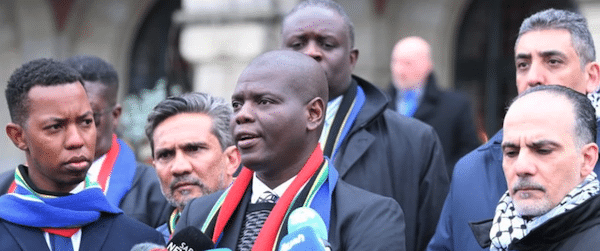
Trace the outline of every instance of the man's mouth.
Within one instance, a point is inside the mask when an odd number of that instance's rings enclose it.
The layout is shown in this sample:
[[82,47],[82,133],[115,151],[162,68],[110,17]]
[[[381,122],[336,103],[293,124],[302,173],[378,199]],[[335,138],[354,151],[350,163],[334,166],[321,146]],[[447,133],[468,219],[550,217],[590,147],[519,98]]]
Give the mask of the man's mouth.
[[256,134],[250,133],[238,133],[236,137],[237,146],[242,149],[247,148],[248,148],[255,145],[258,141],[260,137]]
[[73,171],[79,171],[83,170],[87,168],[91,165],[91,161],[87,158],[82,156],[77,156],[79,157],[74,157],[68,160],[65,164],[66,168]]

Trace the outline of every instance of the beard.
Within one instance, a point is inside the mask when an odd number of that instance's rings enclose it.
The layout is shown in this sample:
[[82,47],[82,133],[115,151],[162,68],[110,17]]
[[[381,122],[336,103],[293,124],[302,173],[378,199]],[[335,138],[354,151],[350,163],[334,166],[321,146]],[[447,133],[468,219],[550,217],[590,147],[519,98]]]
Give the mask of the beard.
[[527,178],[523,178],[518,180],[516,184],[512,187],[513,194],[522,189],[526,188],[531,189],[535,189],[544,192],[543,198],[535,199],[528,198],[532,195],[525,192],[522,193],[518,196],[514,196],[512,199],[516,210],[521,216],[526,217],[536,217],[544,214],[550,211],[555,206],[551,201],[548,194],[546,194],[546,189],[542,185],[530,180]]
[[[201,179],[193,177],[189,175],[175,177],[173,181],[170,184],[168,193],[162,191],[165,196],[166,200],[173,206],[177,208],[182,209],[193,199],[199,197],[210,194],[223,189],[226,188],[225,179],[225,174],[221,173],[218,177],[217,187],[212,188],[207,186]],[[194,195],[190,190],[186,190],[179,192],[179,196],[176,196],[175,187],[176,185],[181,183],[186,183],[197,186],[199,187],[202,195]]]

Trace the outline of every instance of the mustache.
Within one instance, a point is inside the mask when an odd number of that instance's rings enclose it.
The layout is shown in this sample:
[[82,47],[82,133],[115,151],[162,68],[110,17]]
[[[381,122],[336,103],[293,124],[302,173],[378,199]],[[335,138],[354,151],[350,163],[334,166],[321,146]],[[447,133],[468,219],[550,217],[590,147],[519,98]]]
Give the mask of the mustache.
[[512,190],[512,192],[515,193],[520,190],[526,190],[524,189],[531,190],[539,190],[543,192],[547,192],[544,186],[540,184],[530,180],[529,178],[521,178],[513,185]]
[[201,180],[193,177],[190,175],[184,175],[186,176],[181,176],[175,177],[169,186],[172,191],[180,184],[183,183],[187,184],[196,185],[202,188],[205,186]]

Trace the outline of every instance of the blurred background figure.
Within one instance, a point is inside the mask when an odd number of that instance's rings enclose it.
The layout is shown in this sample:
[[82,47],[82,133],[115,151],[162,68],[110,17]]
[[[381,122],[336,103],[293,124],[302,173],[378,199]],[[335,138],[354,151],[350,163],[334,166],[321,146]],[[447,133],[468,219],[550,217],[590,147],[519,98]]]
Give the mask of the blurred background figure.
[[390,99],[389,107],[403,115],[416,118],[432,126],[439,136],[444,152],[449,177],[451,177],[453,167],[459,158],[477,147],[480,143],[477,137],[470,104],[467,97],[456,92],[444,91],[439,88],[434,72],[434,66],[431,55],[431,48],[427,41],[419,37],[413,36],[399,40],[392,51],[390,66],[392,79],[388,92]]
[[166,222],[168,215],[168,204],[160,191],[160,184],[156,175],[151,167],[136,161],[135,155],[131,148],[122,140],[118,138],[116,132],[122,110],[121,106],[117,101],[119,86],[119,81],[117,73],[111,64],[98,57],[81,55],[69,58],[65,62],[81,74],[93,112],[94,122],[96,126],[96,147],[94,161],[88,173],[93,180],[97,180],[110,202],[122,209],[126,214],[146,224],[155,228]]
[[161,182],[162,192],[172,206],[168,222],[156,229],[163,234],[166,240],[173,234],[176,224],[184,208],[190,200],[227,188],[233,179],[233,175],[241,162],[239,152],[233,141],[230,129],[230,120],[232,116],[232,108],[223,98],[215,97],[208,94],[195,92],[167,98],[157,105],[148,116],[145,132],[149,140],[152,150],[153,164]]

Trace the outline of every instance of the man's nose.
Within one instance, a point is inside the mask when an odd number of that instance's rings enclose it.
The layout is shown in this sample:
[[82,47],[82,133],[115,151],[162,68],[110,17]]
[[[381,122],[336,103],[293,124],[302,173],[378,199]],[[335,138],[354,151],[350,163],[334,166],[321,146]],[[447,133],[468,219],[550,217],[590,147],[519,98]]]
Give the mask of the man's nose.
[[546,73],[546,69],[538,63],[532,63],[529,70],[526,75],[526,78],[527,88],[531,88],[540,85],[545,85],[546,83],[545,79]]
[[189,160],[185,157],[183,153],[176,151],[172,164],[170,169],[172,174],[176,176],[191,173],[192,169],[192,166]]
[[521,177],[527,176],[531,176],[536,174],[537,170],[535,163],[532,160],[530,156],[531,155],[527,153],[528,150],[523,151],[522,149],[521,152],[513,163],[513,167],[516,174]]
[[84,132],[79,129],[76,125],[68,125],[66,129],[66,131],[65,148],[71,150],[78,149],[84,146],[85,145]]
[[241,124],[250,122],[254,121],[253,111],[252,110],[253,108],[248,104],[242,104],[240,108],[236,111],[233,118],[236,123],[237,124]]
[[303,53],[313,58],[317,61],[320,62],[323,58],[323,54],[321,49],[318,45],[316,41],[309,41],[307,45],[302,52]]

